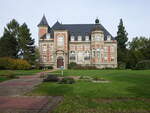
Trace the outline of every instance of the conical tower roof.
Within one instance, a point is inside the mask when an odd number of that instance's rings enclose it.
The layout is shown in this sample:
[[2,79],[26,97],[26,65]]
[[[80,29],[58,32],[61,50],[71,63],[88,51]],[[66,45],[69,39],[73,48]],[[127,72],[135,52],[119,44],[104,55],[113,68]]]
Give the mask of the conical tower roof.
[[38,23],[38,27],[43,26],[49,27],[48,23],[44,14],[43,17],[39,24]]

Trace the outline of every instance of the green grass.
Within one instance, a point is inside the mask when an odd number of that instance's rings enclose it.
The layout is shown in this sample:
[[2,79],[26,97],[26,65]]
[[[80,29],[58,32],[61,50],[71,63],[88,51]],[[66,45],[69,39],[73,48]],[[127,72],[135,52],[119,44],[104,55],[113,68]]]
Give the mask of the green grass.
[[[69,85],[65,84],[49,83],[44,83],[40,85],[39,86],[39,87],[32,92],[32,95],[52,95],[54,96],[59,95],[64,96],[64,102],[54,111],[52,112],[57,113],[110,113],[117,112],[126,113],[139,113],[144,112],[149,113],[150,111],[150,70],[97,70],[65,70],[64,73],[65,76],[87,76],[103,78],[110,81],[110,83],[94,83],[83,81],[78,81],[74,84]],[[60,71],[58,71],[54,73],[60,73]]]
[[1,76],[0,77],[0,82],[2,82],[8,80],[9,80],[9,78]]
[[5,73],[9,73],[12,72],[17,76],[22,76],[33,75],[37,73],[43,71],[41,70],[0,70],[0,82],[1,82],[11,79],[4,76],[2,76],[7,74]]

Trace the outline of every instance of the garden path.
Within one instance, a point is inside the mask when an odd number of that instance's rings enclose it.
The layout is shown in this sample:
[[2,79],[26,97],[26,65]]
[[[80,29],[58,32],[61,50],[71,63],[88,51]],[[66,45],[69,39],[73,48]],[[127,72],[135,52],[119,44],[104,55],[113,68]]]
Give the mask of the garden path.
[[37,75],[26,76],[22,76],[17,79],[14,79],[2,82],[1,84],[0,82],[0,113],[48,113],[54,109],[58,104],[59,103],[63,100],[63,97],[59,96],[51,97],[53,96],[24,96],[24,95],[32,90],[38,85],[41,83],[42,83],[43,78],[42,77],[49,72],[55,71],[56,70],[52,70],[50,71],[42,72],[35,74]]

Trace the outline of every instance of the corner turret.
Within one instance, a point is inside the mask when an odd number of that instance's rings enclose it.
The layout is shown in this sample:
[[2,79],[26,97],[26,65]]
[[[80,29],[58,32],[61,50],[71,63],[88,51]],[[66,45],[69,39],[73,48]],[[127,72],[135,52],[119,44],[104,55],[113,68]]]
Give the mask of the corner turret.
[[43,15],[42,19],[38,25],[37,25],[39,29],[39,34],[38,32],[39,36],[38,34],[39,38],[39,39],[44,35],[48,33],[48,30],[50,27],[46,19],[45,15]]

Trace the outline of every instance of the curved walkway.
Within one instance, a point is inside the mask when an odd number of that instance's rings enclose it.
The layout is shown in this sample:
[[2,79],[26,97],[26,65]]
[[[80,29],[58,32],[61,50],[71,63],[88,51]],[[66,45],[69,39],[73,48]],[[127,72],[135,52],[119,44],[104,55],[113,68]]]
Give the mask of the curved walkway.
[[55,71],[53,70],[50,71],[37,73],[36,75],[28,76],[22,76],[18,79],[14,79],[10,80],[0,83],[0,113],[48,113],[54,109],[63,99],[63,97],[59,96],[52,97],[52,96],[32,96],[22,96],[25,94],[29,92],[34,88],[41,83],[42,83],[43,78],[41,78],[41,75],[47,74],[49,72]]

